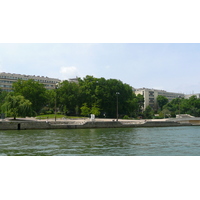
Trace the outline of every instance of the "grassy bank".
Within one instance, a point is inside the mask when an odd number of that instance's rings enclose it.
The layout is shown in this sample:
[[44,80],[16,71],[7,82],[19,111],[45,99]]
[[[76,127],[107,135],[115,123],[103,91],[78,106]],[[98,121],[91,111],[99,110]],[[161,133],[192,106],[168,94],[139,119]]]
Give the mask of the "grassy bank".
[[[48,114],[44,115],[40,115],[36,116],[36,119],[48,119],[46,118],[50,119],[54,119],[55,118],[55,114]],[[74,119],[83,118],[85,117],[70,116],[67,116],[59,114],[58,115],[57,113],[56,118]]]

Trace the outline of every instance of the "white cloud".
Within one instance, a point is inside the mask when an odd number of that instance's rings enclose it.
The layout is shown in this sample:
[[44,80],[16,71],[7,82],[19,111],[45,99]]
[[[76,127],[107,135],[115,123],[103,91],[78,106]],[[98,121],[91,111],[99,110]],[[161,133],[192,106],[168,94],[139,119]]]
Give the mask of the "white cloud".
[[61,67],[59,72],[60,74],[61,79],[66,79],[73,78],[77,76],[79,76],[79,74],[78,70],[75,66],[63,67],[65,66]]

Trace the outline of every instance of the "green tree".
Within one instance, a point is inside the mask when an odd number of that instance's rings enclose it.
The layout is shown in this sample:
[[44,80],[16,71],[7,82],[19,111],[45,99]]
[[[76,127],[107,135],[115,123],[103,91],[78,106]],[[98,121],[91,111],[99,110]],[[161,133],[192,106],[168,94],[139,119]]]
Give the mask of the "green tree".
[[170,114],[172,113],[167,109],[163,109],[163,110],[159,112],[159,117],[162,118],[166,118],[172,116]]
[[138,116],[141,112],[142,114],[142,111],[144,107],[144,96],[140,94],[138,94],[137,97],[138,111]]
[[96,115],[94,116],[99,116],[100,114],[100,108],[97,106],[99,105],[93,104],[92,108],[90,112],[92,112],[90,113]]
[[164,104],[165,106],[168,102],[168,100],[165,96],[159,95],[158,94],[157,99],[158,105],[162,111]]
[[16,96],[12,93],[11,93],[7,95],[5,99],[5,102],[2,106],[2,110],[7,114],[14,117],[15,120],[17,116],[25,117],[31,115],[31,105],[32,105],[30,101],[24,98],[23,96],[19,95]]
[[8,92],[4,91],[0,88],[0,114],[2,112],[1,107],[5,102],[5,99],[8,94]]
[[80,108],[81,110],[81,115],[86,116],[88,116],[90,113],[90,109],[87,105],[87,103],[84,103],[82,107]]
[[154,115],[154,112],[151,106],[147,106],[143,114],[144,116],[144,118],[148,119],[152,119]]
[[75,114],[79,113],[80,99],[80,88],[78,84],[74,82],[70,82],[66,80],[59,84],[58,88],[56,92],[57,92],[57,103],[62,111],[64,112],[67,108],[67,114]]
[[28,99],[32,104],[32,109],[37,113],[45,106],[47,102],[46,89],[43,84],[42,84],[31,79],[26,81],[22,80],[18,80],[17,82],[13,83],[13,90],[16,96],[17,95],[21,95],[25,97],[25,99]]
[[[128,100],[129,104],[129,116],[132,117],[136,117],[140,114],[138,113],[141,112],[141,107],[142,107],[144,106],[140,106],[140,97],[138,98],[135,94],[134,92],[132,95],[132,96],[133,97]],[[141,97],[143,98],[142,94]]]
[[56,94],[55,89],[51,89],[53,90],[46,90],[46,94],[45,95],[47,98],[46,102],[46,106],[47,106],[49,110],[55,110],[55,104]]
[[127,84],[122,83],[120,80],[113,79],[109,79],[107,80],[104,78],[96,78],[92,76],[87,76],[83,79],[79,79],[80,93],[80,98],[81,106],[83,103],[87,103],[88,107],[91,109],[93,105],[94,104],[98,105],[101,111],[101,117],[104,114],[109,117],[116,117],[116,107],[117,99],[116,92],[119,92],[118,99],[118,105],[119,115],[123,115],[131,113],[130,112],[130,105],[132,105],[131,101],[133,97],[133,94],[132,87]]

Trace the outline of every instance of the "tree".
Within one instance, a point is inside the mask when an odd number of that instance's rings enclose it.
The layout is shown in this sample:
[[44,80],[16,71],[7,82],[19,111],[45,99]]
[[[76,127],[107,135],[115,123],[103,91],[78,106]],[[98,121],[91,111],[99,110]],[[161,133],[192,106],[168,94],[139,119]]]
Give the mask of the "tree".
[[67,113],[70,114],[75,114],[79,113],[79,109],[78,111],[80,104],[80,89],[78,84],[74,82],[70,82],[66,80],[64,81],[58,85],[58,88],[56,92],[57,94],[57,103],[59,106],[59,107],[63,112],[67,110]]
[[2,109],[5,113],[14,117],[15,120],[17,116],[26,117],[27,115],[30,116],[31,114],[31,105],[32,105],[30,101],[24,98],[23,96],[19,95],[16,96],[12,93],[11,93],[7,95],[5,99],[5,103],[2,105]]
[[32,104],[32,109],[37,113],[46,105],[47,101],[46,89],[43,84],[35,81],[31,79],[26,81],[22,80],[18,80],[17,82],[13,83],[13,90],[16,96],[17,95],[21,95],[25,97],[25,99],[28,99]]
[[[141,113],[141,109],[143,106],[141,105],[140,107],[140,102],[141,100],[142,102],[142,98],[140,101],[140,96],[139,97],[134,94],[136,93],[132,93],[132,99],[131,97],[128,101],[129,105],[129,116],[132,117],[137,117],[139,113],[140,111]],[[142,95],[141,96],[143,99],[144,99]]]
[[0,114],[2,112],[1,107],[5,102],[5,99],[8,93],[7,91],[3,91],[0,87]]
[[143,114],[146,119],[152,119],[154,114],[153,110],[151,106],[147,106]]
[[105,113],[107,117],[115,117],[116,115],[116,92],[120,92],[120,95],[118,95],[118,104],[119,114],[123,115],[128,114],[130,114],[130,103],[133,97],[133,92],[132,87],[127,84],[124,84],[122,81],[114,79],[110,79],[106,80],[105,78],[96,78],[92,76],[87,76],[83,79],[79,79],[80,93],[80,99],[81,105],[86,102],[88,106],[91,110],[94,104],[98,105],[101,111],[101,115],[102,117]]
[[164,104],[165,106],[168,102],[168,100],[165,96],[159,95],[158,94],[157,99],[158,105],[162,111]]
[[90,113],[96,115],[94,116],[99,116],[100,114],[100,108],[97,106],[99,105],[93,104],[92,108],[90,112],[92,112]]
[[86,116],[88,116],[90,113],[90,109],[87,105],[87,103],[84,103],[82,107],[80,108],[81,110],[81,115]]
[[170,113],[171,112],[167,109],[163,109],[159,114],[160,119],[161,118],[165,118],[171,116]]
[[138,109],[138,114],[141,113],[144,107],[144,96],[140,94],[137,95]]
[[55,90],[51,89],[53,90],[46,90],[46,92],[45,96],[47,97],[46,106],[46,108],[47,106],[49,110],[53,110],[54,112],[55,108],[55,102],[56,94]]

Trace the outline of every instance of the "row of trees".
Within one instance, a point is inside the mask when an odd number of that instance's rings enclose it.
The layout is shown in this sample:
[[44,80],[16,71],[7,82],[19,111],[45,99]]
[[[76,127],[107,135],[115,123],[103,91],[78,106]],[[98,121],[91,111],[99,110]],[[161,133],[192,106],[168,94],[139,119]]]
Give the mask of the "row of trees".
[[112,118],[116,117],[117,97],[118,99],[118,109],[119,117],[128,117],[135,118],[139,117],[148,118],[154,118],[155,114],[159,114],[160,119],[161,118],[169,116],[174,117],[178,114],[190,114],[197,117],[200,117],[200,99],[195,96],[190,97],[189,99],[177,98],[169,102],[167,98],[163,96],[158,96],[157,100],[159,108],[156,112],[149,106],[143,112],[144,100],[143,95],[137,95],[132,91],[132,87],[123,83],[119,80],[114,79],[96,78],[92,76],[86,76],[84,79],[79,78],[77,83],[66,81],[61,82],[55,89],[49,90],[45,89],[44,85],[33,80],[23,81],[25,80],[19,80],[13,84],[13,92],[7,92],[0,90],[0,108],[1,113],[6,113],[7,116],[13,116],[15,119],[18,115],[22,117],[29,116],[35,116],[41,113],[48,114],[54,113],[55,110],[66,115],[87,116],[90,114],[95,114],[96,116]]
[[45,89],[44,85],[33,80],[23,81],[25,80],[19,80],[13,84],[13,92],[0,91],[0,103],[1,113],[5,113],[9,116],[14,116],[15,119],[18,116],[34,116],[40,113],[52,113],[56,110],[66,115],[80,115],[87,116],[90,114],[94,114],[100,117],[116,117],[117,95],[118,92],[118,111],[121,117],[125,116],[136,117],[142,114],[142,110],[144,102],[144,99],[142,95],[135,95],[132,90],[132,87],[123,83],[119,80],[114,79],[96,78],[92,76],[87,76],[83,79],[79,78],[78,83],[66,81],[61,82],[55,89],[51,90]]
[[200,117],[200,99],[195,96],[191,96],[189,99],[179,98],[173,99],[172,101],[168,102],[168,100],[166,97],[162,96],[158,96],[157,99],[158,104],[160,109],[159,110],[158,112],[160,117],[164,117],[169,116],[174,117],[178,114],[189,114],[196,117]]

